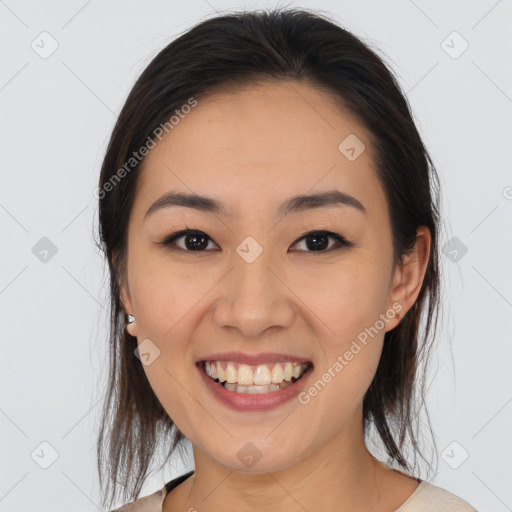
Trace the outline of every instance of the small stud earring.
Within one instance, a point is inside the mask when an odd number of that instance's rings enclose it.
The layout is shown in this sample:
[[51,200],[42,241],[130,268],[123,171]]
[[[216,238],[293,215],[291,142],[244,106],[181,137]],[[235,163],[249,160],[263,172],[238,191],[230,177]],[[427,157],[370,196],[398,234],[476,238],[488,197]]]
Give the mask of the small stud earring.
[[135,336],[133,329],[135,325],[135,317],[132,315],[128,314],[128,321],[125,326],[126,332],[132,336]]

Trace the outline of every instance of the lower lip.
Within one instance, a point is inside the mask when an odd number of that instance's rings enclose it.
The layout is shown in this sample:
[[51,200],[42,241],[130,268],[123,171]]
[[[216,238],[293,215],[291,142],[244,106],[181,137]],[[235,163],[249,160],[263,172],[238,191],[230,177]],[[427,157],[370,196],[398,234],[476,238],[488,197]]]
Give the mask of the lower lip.
[[207,375],[204,370],[204,363],[198,363],[197,368],[204,382],[218,400],[225,405],[237,411],[260,411],[272,409],[292,399],[298,395],[305,386],[305,381],[308,379],[311,372],[311,368],[298,380],[294,383],[280,390],[270,392],[266,393],[252,394],[237,393],[226,389]]

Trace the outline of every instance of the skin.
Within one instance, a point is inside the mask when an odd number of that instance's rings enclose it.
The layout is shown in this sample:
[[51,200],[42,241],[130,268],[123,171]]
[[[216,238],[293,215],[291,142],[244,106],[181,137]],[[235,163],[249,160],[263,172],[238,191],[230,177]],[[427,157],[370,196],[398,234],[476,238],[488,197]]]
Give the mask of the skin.
[[[335,510],[394,511],[417,489],[417,481],[380,463],[366,449],[362,425],[362,401],[377,369],[385,333],[398,325],[398,318],[390,319],[381,330],[306,406],[294,399],[270,411],[237,412],[216,401],[197,374],[195,362],[214,352],[231,350],[249,353],[282,352],[308,358],[314,365],[310,383],[317,381],[366,327],[373,326],[380,315],[399,303],[402,317],[415,302],[425,274],[430,243],[429,230],[419,228],[415,251],[394,267],[391,228],[385,194],[376,174],[368,132],[357,120],[339,110],[332,96],[305,83],[260,83],[249,88],[218,91],[198,100],[198,105],[146,156],[129,222],[127,275],[120,292],[125,310],[137,319],[127,328],[140,342],[149,338],[161,352],[151,364],[143,366],[151,386],[168,414],[194,446],[195,474],[170,493],[164,501],[164,512],[194,508],[200,511],[246,511],[268,509],[291,511]],[[291,196],[334,189],[353,195],[366,207],[366,214],[350,206],[335,205],[277,217],[277,206]],[[229,217],[182,207],[159,210],[143,221],[145,212],[153,202],[170,189],[203,194],[223,202],[231,213]],[[208,234],[208,248],[202,252],[183,249],[186,239],[177,239],[174,249],[157,244],[173,233],[188,227]],[[339,247],[329,238],[329,248],[314,252],[304,239],[293,245],[305,232],[316,229],[333,231],[354,242],[354,247]],[[367,149],[351,162],[337,148],[349,134],[356,134]],[[262,246],[264,252],[250,265],[235,250],[248,235]],[[261,453],[261,459],[249,469],[237,456],[237,452],[250,440]]]

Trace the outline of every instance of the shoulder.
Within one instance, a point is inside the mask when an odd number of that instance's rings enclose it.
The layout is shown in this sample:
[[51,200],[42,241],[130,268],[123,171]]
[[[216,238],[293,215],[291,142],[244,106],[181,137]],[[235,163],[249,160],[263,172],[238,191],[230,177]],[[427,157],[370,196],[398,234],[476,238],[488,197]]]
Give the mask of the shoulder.
[[126,504],[120,508],[109,511],[112,512],[162,512],[165,499],[168,493],[181,483],[191,476],[195,472],[193,470],[168,482],[159,490],[149,495]]
[[163,502],[167,493],[166,492],[166,487],[164,486],[163,488],[147,496],[138,499],[130,503],[126,504],[120,508],[110,511],[111,512],[162,512]]
[[396,512],[432,512],[442,510],[445,512],[479,512],[467,502],[461,498],[442,488],[425,481],[422,481],[414,493],[410,497]]

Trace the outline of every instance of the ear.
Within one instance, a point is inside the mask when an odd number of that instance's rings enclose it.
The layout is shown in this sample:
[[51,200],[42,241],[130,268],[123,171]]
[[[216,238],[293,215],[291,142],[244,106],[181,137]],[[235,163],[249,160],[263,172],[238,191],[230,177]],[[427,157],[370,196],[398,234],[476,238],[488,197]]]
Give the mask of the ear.
[[[120,287],[120,298],[123,309],[126,314],[133,315],[133,311],[134,311],[128,286],[127,284],[122,284]],[[134,321],[126,324],[126,329],[129,334],[135,337],[137,336],[136,322]]]
[[[429,229],[425,226],[420,226],[417,231],[415,245],[410,254],[403,257],[402,264],[397,266],[394,272],[388,307],[398,312],[402,319],[412,306],[413,306],[418,296],[422,286],[429,259],[431,240],[431,235]],[[386,331],[393,330],[399,323],[399,318],[395,318],[388,322],[386,327]]]

